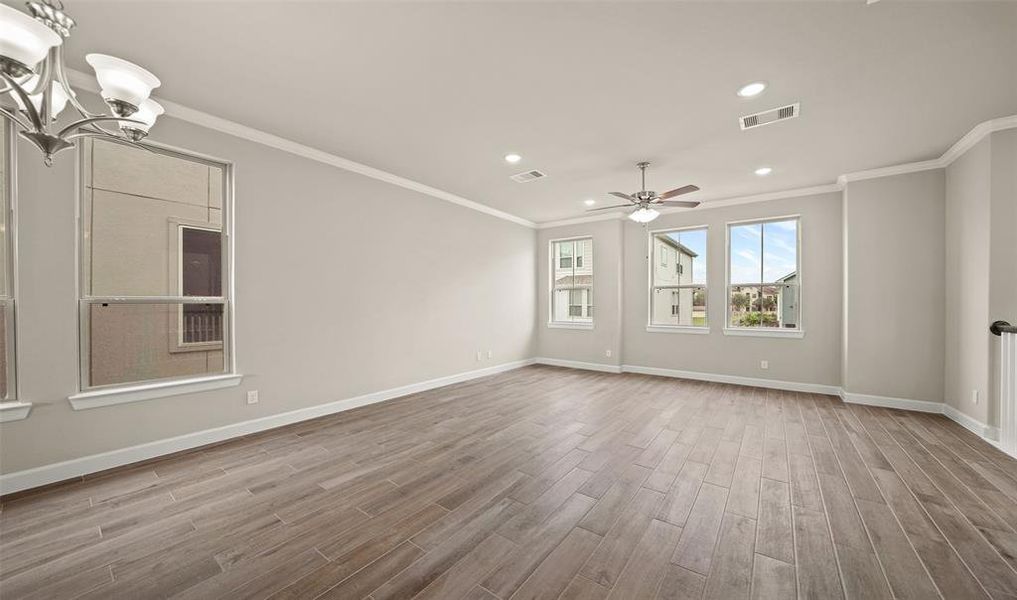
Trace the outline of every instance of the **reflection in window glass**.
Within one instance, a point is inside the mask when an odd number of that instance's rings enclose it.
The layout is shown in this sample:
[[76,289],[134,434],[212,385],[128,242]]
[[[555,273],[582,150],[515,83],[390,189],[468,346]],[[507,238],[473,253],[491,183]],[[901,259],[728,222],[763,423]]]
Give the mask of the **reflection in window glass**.
[[707,228],[699,228],[653,233],[651,239],[652,265],[650,299],[650,325],[703,327],[707,326],[707,273]]
[[728,326],[733,327],[798,329],[800,324],[799,287],[798,219],[794,218],[729,226],[729,251]]

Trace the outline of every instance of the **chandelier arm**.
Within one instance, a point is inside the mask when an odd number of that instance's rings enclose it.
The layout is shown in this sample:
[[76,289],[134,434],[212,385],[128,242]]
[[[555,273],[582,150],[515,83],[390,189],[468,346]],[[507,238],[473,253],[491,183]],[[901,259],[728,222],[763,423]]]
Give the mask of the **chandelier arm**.
[[0,105],[0,114],[14,122],[18,125],[25,130],[32,130],[28,123],[25,122],[13,113],[4,108]]
[[99,127],[95,124],[102,122],[117,121],[124,123],[133,123],[145,125],[144,122],[133,119],[120,117],[100,116],[83,119],[70,123],[57,134],[57,137],[64,138],[67,133],[75,129],[88,125],[95,125],[96,128],[108,134],[106,130]]
[[[0,70],[0,78],[13,87],[11,91],[22,101],[23,110],[28,116],[31,121],[35,131],[44,131],[45,127],[42,122],[39,115],[29,97],[22,87],[9,76]],[[32,129],[27,126],[25,129]]]
[[54,62],[54,68],[53,79],[59,82],[64,89],[70,103],[83,118],[92,118],[102,116],[100,113],[93,113],[83,106],[74,93],[71,85],[64,69],[63,44],[56,48],[56,59]]

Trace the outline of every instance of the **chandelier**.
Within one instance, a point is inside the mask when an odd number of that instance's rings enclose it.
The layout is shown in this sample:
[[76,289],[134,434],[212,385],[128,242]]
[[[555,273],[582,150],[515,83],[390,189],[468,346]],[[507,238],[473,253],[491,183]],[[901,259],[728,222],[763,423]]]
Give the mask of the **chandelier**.
[[[76,23],[64,12],[61,0],[27,1],[30,15],[0,3],[0,97],[9,93],[17,106],[9,109],[0,106],[0,113],[17,126],[20,135],[38,148],[44,156],[45,165],[50,166],[54,154],[74,146],[75,139],[90,137],[110,137],[136,144],[145,137],[163,108],[149,97],[152,90],[160,85],[160,81],[150,72],[130,62],[109,55],[89,54],[84,59],[94,69],[102,96],[111,114],[97,114],[89,111],[78,101],[68,79],[63,54],[63,43]],[[68,103],[81,115],[76,120],[58,128],[56,120]],[[115,123],[116,129],[106,128]]]

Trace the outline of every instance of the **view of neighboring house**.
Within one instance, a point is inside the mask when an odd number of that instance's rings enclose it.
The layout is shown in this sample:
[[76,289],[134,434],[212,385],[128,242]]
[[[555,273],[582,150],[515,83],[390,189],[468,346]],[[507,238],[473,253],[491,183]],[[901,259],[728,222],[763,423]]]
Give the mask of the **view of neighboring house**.
[[[652,324],[689,325],[705,323],[705,299],[700,303],[695,302],[695,290],[690,288],[669,287],[674,286],[689,285],[693,283],[693,259],[699,255],[667,234],[660,234],[653,237],[653,281]],[[693,317],[701,317],[701,321],[695,322]]]
[[797,298],[798,294],[798,272],[793,272],[778,278],[774,284],[731,286],[731,325],[738,327],[749,327],[794,328],[798,326]]
[[553,243],[553,272],[554,293],[552,301],[552,322],[592,322],[593,312],[592,286],[593,280],[593,239],[559,241]]

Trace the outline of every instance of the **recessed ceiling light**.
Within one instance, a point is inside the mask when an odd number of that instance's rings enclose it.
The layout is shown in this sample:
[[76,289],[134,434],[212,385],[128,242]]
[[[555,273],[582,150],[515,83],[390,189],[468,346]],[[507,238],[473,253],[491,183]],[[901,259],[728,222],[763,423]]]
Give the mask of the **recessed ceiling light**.
[[743,86],[737,91],[737,95],[741,97],[746,98],[757,96],[765,90],[768,85],[764,82],[753,82]]
[[770,167],[760,167],[755,170],[754,173],[759,176],[765,176],[771,173],[773,169]]
[[511,153],[504,156],[506,162],[513,164],[520,162],[522,158],[519,154]]
[[595,204],[597,202],[593,199],[587,199],[583,201],[586,206],[591,206]]

